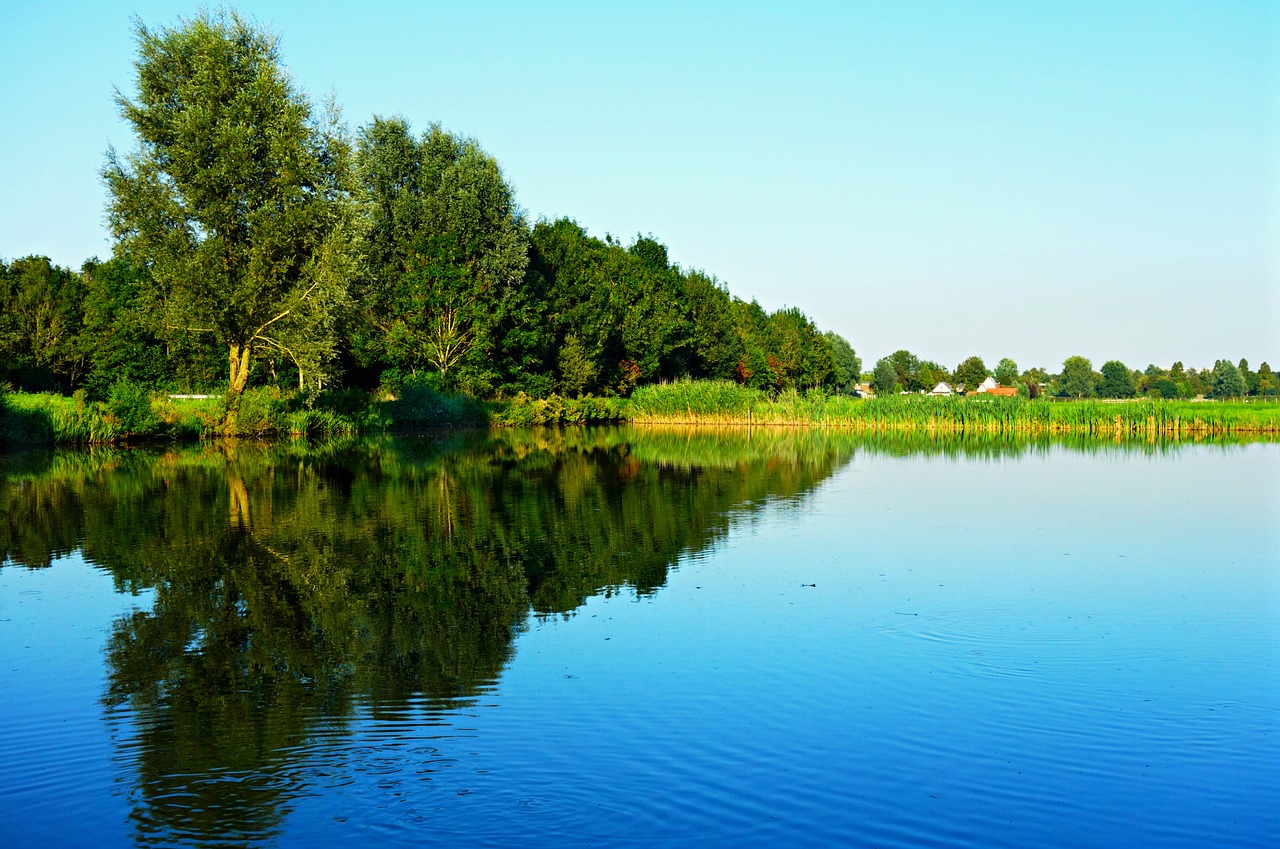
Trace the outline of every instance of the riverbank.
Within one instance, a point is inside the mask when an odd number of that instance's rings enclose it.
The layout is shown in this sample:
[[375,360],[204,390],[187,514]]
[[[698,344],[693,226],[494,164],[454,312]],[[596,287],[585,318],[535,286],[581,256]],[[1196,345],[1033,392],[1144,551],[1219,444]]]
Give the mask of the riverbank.
[[105,444],[152,440],[190,441],[230,437],[304,437],[439,427],[510,427],[617,423],[735,427],[807,427],[882,433],[1130,436],[1179,438],[1218,435],[1280,435],[1280,400],[1195,401],[1152,399],[1124,401],[1008,398],[901,396],[861,399],[815,391],[772,394],[728,382],[688,381],[639,387],[630,398],[515,397],[488,402],[411,386],[391,397],[376,398],[356,389],[305,395],[267,387],[243,393],[235,416],[229,418],[222,398],[157,395],[136,384],[119,384],[104,401],[90,401],[81,393],[71,396],[0,391],[0,444]]
[[1280,400],[1250,400],[1200,401],[1145,399],[1122,401],[1003,397],[937,397],[913,395],[863,399],[814,391],[806,393],[785,392],[774,395],[725,382],[681,382],[637,388],[624,410],[627,421],[637,424],[684,424],[762,426],[812,426],[873,432],[902,431],[971,433],[1189,436],[1216,434],[1280,434]]
[[234,417],[229,417],[223,397],[158,394],[136,384],[119,383],[104,400],[91,400],[82,392],[69,396],[47,393],[7,392],[0,386],[0,445],[99,445],[146,441],[195,441],[205,439],[307,437],[431,428],[511,427],[622,423],[627,401],[617,398],[533,398],[520,394],[512,398],[488,402],[418,386],[403,387],[394,395],[373,395],[356,389],[304,394],[271,387],[251,389],[242,394]]

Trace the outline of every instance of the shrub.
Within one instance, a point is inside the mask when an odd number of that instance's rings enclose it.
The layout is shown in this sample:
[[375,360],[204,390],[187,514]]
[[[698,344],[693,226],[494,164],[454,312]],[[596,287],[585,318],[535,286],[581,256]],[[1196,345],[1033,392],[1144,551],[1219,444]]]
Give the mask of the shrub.
[[521,392],[509,400],[492,403],[491,416],[493,423],[504,426],[539,426],[543,425],[616,423],[623,419],[622,402],[617,399],[609,399],[589,396],[573,399],[566,398],[554,393],[544,398],[532,398]]
[[143,385],[122,376],[110,387],[105,405],[106,412],[114,418],[123,435],[150,436],[156,435],[160,431],[161,421],[154,407],[151,392]]
[[387,406],[392,424],[403,427],[454,427],[477,426],[485,424],[488,418],[484,406],[478,401],[469,397],[444,393],[420,383],[402,385],[395,400]]

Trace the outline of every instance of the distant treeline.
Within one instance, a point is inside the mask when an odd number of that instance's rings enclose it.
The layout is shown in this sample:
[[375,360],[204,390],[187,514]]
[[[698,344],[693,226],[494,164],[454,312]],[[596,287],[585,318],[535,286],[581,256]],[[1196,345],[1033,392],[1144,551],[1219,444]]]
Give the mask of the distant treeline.
[[1227,398],[1280,396],[1280,379],[1264,360],[1255,372],[1243,357],[1236,365],[1225,359],[1216,361],[1212,368],[1186,368],[1180,360],[1165,368],[1150,363],[1144,370],[1131,369],[1119,360],[1109,360],[1096,372],[1090,359],[1080,356],[1068,357],[1057,374],[1035,367],[1020,371],[1016,362],[1009,358],[1002,358],[994,369],[989,369],[979,356],[968,357],[952,371],[934,362],[920,359],[907,350],[900,350],[879,360],[867,377],[871,389],[878,394],[929,393],[942,382],[957,391],[973,390],[990,376],[1000,386],[1016,388],[1020,396],[1034,398],[1042,394],[1079,399],[1086,398],[1121,399],[1141,397],[1172,399],[1185,399],[1203,396]]

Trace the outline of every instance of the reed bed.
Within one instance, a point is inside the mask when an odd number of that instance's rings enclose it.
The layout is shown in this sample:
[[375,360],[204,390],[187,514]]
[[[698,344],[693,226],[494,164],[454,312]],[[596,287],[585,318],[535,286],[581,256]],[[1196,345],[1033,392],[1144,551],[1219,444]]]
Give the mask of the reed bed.
[[1175,437],[1233,433],[1280,434],[1280,401],[1192,401],[1145,399],[1125,402],[1010,398],[905,396],[859,399],[812,390],[803,394],[792,390],[773,395],[725,381],[685,381],[638,388],[622,412],[629,422],[640,424],[680,424],[814,426],[880,432],[896,430],[963,433],[1005,433],[1023,435],[1081,434],[1086,435],[1158,435]]
[[233,425],[229,427],[223,399],[176,399],[135,384],[118,382],[104,401],[89,400],[82,390],[70,396],[45,393],[0,392],[0,444],[106,445],[145,440],[195,440],[203,438],[326,435],[379,431],[386,427],[386,415],[365,393],[351,390],[325,393],[310,398],[269,387],[244,392]]

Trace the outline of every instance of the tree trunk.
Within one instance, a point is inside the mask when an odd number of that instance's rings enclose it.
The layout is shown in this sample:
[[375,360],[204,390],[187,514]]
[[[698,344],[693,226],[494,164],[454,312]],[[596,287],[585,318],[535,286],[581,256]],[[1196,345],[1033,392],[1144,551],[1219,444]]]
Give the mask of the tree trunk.
[[229,396],[240,396],[247,384],[249,373],[249,359],[251,351],[250,343],[242,345],[234,343],[229,343],[229,364],[230,368],[229,383]]
[[241,395],[247,384],[249,373],[249,360],[251,349],[250,344],[229,343],[229,365],[230,369],[228,390],[225,398],[226,416],[224,423],[224,433],[231,436],[235,433],[237,416]]

